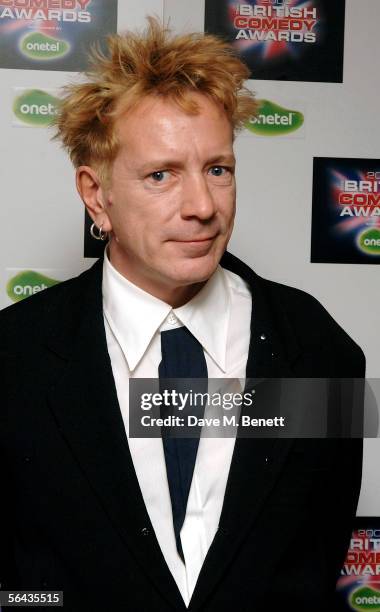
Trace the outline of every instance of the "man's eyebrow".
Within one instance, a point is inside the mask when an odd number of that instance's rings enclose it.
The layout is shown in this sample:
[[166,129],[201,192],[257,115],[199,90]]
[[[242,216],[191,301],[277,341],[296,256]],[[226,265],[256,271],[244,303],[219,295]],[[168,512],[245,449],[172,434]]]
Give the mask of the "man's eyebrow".
[[[158,170],[163,170],[167,168],[182,168],[185,164],[181,160],[172,158],[160,158],[162,159],[152,160],[146,163],[140,168],[142,172],[146,172]],[[226,164],[235,165],[236,160],[234,155],[230,154],[221,154],[212,157],[207,160],[205,165],[222,164]]]
[[162,170],[167,168],[178,167],[183,167],[184,163],[177,159],[164,158],[160,158],[162,159],[152,160],[144,164],[141,168],[142,171],[145,172],[157,170]]
[[222,154],[214,157],[209,160],[208,160],[207,164],[213,165],[212,164],[224,163],[234,165],[236,162],[235,156],[232,154]]

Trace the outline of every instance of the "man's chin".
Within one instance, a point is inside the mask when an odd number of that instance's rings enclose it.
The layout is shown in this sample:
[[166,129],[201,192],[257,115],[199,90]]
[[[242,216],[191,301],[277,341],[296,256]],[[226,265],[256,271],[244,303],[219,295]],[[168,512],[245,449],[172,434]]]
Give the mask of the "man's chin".
[[174,265],[171,271],[171,275],[172,280],[182,286],[200,283],[207,281],[214,273],[219,263],[220,258],[216,257],[214,253],[214,256],[209,255],[206,257],[193,258],[181,262],[177,269]]

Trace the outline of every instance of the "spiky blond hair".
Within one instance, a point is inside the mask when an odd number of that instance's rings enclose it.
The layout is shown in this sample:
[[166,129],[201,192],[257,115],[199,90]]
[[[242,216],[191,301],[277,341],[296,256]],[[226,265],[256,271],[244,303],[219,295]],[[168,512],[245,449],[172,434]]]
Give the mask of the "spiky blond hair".
[[151,95],[165,96],[175,102],[187,113],[197,114],[198,106],[190,94],[196,92],[204,94],[222,105],[235,131],[257,112],[257,105],[253,94],[243,86],[249,75],[248,69],[235,54],[231,46],[215,36],[201,33],[174,35],[155,18],[149,17],[147,29],[143,33],[128,32],[123,35],[114,34],[108,37],[108,49],[106,53],[94,48],[90,55],[91,68],[87,73],[87,82],[65,86],[64,94],[55,123],[57,129],[55,137],[61,140],[75,167],[82,165],[92,165],[98,172],[102,181],[107,181],[111,165],[118,151],[118,143],[114,128],[115,120],[139,103],[145,97]]

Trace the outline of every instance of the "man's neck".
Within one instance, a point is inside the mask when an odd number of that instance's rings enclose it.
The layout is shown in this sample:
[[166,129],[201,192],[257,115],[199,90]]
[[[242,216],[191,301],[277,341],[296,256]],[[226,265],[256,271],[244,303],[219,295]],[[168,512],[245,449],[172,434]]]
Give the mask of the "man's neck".
[[110,244],[106,250],[109,261],[116,270],[120,274],[130,282],[147,293],[168,304],[174,309],[182,306],[191,300],[202,288],[208,280],[188,285],[178,286],[172,286],[162,283],[155,282],[154,279],[134,274],[132,270],[123,265],[114,249],[112,249]]

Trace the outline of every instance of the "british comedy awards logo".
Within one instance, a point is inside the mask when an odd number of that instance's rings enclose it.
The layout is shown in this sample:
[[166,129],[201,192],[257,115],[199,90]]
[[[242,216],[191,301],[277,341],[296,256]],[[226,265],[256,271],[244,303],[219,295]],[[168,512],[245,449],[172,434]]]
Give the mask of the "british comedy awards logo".
[[[233,0],[206,0],[205,23],[205,30],[211,33],[219,34],[231,41],[250,68],[252,78],[263,79],[284,80],[342,82],[343,73],[343,61],[345,0],[267,0],[253,0],[244,3]],[[326,57],[333,57],[335,61],[327,62]]]
[[340,605],[339,610],[362,612],[366,611],[379,612],[380,608],[380,522],[378,518],[370,517],[357,517],[348,552],[337,585],[337,595]]
[[323,263],[359,263],[380,264],[380,160],[370,159],[314,158],[313,196],[312,237],[311,261]]
[[101,43],[105,35],[116,31],[117,19],[117,0],[0,0],[0,68],[10,68],[79,71],[87,69],[87,53],[92,43]]

